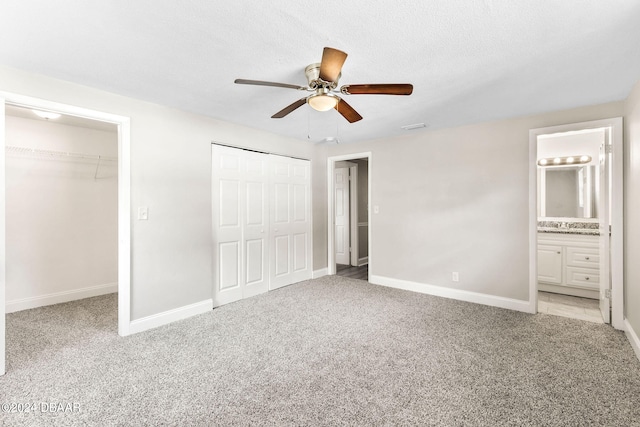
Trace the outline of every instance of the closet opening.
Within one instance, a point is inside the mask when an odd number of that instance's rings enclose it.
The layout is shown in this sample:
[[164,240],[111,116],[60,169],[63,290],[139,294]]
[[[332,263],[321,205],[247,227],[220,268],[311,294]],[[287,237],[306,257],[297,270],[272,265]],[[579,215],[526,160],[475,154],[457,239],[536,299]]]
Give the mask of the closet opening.
[[[129,335],[130,313],[130,233],[129,118],[14,94],[0,93],[2,144],[0,163],[2,171],[0,220],[2,224],[0,262],[3,268],[0,277],[1,305],[0,374],[6,371],[6,314],[14,314],[21,321],[33,314],[37,317],[39,308],[99,296],[106,311],[113,311],[113,327],[122,336]],[[60,319],[70,327],[92,320],[91,311],[97,308],[97,300],[88,300],[82,314],[76,310],[81,304],[68,306],[69,319]]]

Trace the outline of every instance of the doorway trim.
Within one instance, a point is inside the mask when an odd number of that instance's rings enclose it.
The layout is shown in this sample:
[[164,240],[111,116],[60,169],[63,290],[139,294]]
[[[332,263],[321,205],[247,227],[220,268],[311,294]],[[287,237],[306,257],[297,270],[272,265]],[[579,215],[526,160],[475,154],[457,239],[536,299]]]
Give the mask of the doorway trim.
[[601,128],[611,128],[612,157],[611,170],[612,181],[611,186],[611,243],[610,247],[611,259],[611,323],[614,328],[624,330],[623,245],[624,227],[623,220],[623,120],[621,116],[612,118],[533,129],[529,130],[529,274],[530,287],[529,302],[529,312],[536,313],[538,304],[537,297],[537,177],[537,140],[540,135]]
[[114,124],[118,126],[118,335],[123,336],[130,335],[131,307],[131,239],[130,196],[131,192],[130,141],[130,118],[113,114],[13,93],[0,91],[0,147],[0,170],[2,171],[0,179],[0,315],[0,375],[5,373],[5,314],[6,262],[6,246],[5,225],[6,218],[5,159],[5,104],[23,107],[40,109]]
[[[328,214],[327,219],[328,245],[327,260],[328,258],[327,275],[336,275],[335,250],[334,221],[334,195],[335,189],[333,176],[336,162],[363,159],[368,159],[368,202],[370,206],[372,202],[371,196],[372,192],[372,152],[358,153],[328,157],[327,162],[327,209]],[[371,250],[372,232],[371,209],[368,210],[368,260],[369,264],[368,275],[369,282],[372,274],[372,254]]]
[[358,220],[359,216],[358,207],[358,176],[359,166],[356,162],[354,165],[349,167],[349,172],[350,180],[349,184],[350,192],[349,191],[350,197],[350,245],[351,250],[350,257],[350,262],[352,266],[359,267],[359,229]]

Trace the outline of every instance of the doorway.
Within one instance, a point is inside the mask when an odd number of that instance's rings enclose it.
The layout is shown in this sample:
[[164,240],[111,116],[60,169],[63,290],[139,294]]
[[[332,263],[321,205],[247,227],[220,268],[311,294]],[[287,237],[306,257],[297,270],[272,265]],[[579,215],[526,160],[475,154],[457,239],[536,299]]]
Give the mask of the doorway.
[[129,335],[130,317],[130,156],[129,152],[130,140],[130,118],[78,107],[10,93],[0,93],[0,140],[2,147],[0,151],[0,168],[3,172],[0,176],[0,299],[1,310],[0,315],[0,374],[4,374],[6,370],[5,358],[6,350],[5,340],[6,286],[6,252],[5,248],[7,239],[6,230],[6,193],[5,168],[5,152],[7,144],[5,137],[5,118],[7,106],[12,106],[38,110],[44,112],[57,113],[75,118],[81,118],[110,123],[117,127],[118,153],[117,174],[118,178],[117,191],[118,206],[117,211],[117,280],[118,300],[118,333],[122,336]]
[[371,194],[371,153],[361,153],[352,155],[332,157],[328,160],[328,273],[365,280],[369,280],[371,267],[371,234],[369,205]]
[[530,292],[531,312],[540,312],[596,322],[609,323],[619,329],[623,327],[622,248],[622,118],[616,118],[530,130]]

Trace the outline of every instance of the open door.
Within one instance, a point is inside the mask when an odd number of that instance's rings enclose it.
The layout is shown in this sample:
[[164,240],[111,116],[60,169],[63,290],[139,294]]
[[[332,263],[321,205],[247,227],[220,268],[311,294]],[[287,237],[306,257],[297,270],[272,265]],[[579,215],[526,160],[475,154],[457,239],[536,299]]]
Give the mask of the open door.
[[610,268],[610,196],[609,192],[610,178],[610,161],[607,159],[610,136],[610,129],[606,129],[604,142],[600,145],[599,158],[598,212],[600,236],[600,264],[599,268],[600,280],[600,309],[604,322],[608,324],[611,323],[611,291]]
[[335,263],[343,265],[351,265],[350,248],[350,198],[349,167],[340,167],[335,169],[334,175],[335,195],[334,205],[335,207],[334,213],[335,243]]

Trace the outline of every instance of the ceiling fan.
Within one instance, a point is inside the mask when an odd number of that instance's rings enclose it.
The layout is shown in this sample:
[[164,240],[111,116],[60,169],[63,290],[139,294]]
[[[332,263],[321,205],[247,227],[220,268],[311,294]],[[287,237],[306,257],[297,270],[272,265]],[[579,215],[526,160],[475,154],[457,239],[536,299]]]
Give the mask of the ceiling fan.
[[339,96],[335,93],[346,95],[372,94],[381,95],[410,95],[413,90],[412,84],[358,84],[344,85],[337,89],[342,67],[347,57],[346,53],[330,47],[324,47],[321,63],[315,63],[304,68],[308,83],[307,87],[290,84],[255,80],[236,79],[235,84],[241,84],[289,88],[312,93],[296,101],[273,115],[272,118],[282,118],[306,103],[318,111],[327,111],[335,108],[350,124],[361,120],[362,116]]

